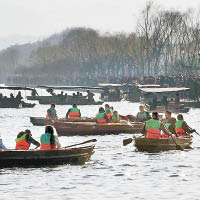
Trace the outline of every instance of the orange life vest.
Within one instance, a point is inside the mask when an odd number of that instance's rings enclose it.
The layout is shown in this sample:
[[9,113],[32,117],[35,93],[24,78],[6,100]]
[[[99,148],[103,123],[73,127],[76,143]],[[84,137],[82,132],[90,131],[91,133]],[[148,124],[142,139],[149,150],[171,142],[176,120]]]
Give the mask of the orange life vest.
[[106,119],[105,118],[104,113],[98,113],[96,117],[96,122],[99,123],[108,123]]
[[30,146],[30,144],[26,141],[25,137],[26,139],[26,134],[23,135],[19,138],[16,139],[16,149],[19,150],[28,150]]
[[77,108],[71,108],[68,116],[68,119],[79,119],[80,117],[80,110]]
[[147,129],[146,138],[155,138],[159,139],[161,138],[161,134],[159,133],[161,133],[160,128],[161,122],[158,120],[151,119],[147,121],[146,126]]
[[182,127],[183,121],[182,120],[178,120],[175,125],[175,130],[178,137],[186,137],[187,135],[185,131]]

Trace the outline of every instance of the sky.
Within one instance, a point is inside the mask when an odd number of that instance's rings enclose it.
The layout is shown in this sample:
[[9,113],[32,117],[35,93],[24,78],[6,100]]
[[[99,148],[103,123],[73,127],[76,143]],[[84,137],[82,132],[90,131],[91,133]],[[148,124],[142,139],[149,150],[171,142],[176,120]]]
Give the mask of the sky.
[[[145,7],[147,0],[0,0],[0,25],[1,23],[0,39],[14,35],[27,36],[34,38],[45,37],[55,33],[58,33],[67,28],[76,27],[88,27],[96,29],[102,32],[131,32],[135,30],[137,20],[140,16],[141,11]],[[200,0],[152,0],[156,5],[160,5],[162,8],[169,9],[187,10],[189,8],[193,8],[200,9]]]

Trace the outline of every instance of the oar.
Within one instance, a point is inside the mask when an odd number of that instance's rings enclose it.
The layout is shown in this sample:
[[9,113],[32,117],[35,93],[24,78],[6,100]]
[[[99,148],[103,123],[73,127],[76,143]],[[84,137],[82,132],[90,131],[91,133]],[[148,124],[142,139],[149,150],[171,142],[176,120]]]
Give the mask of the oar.
[[[176,146],[177,150],[182,150],[183,152],[184,148],[180,145],[178,145],[176,141],[172,135],[171,136],[172,140]],[[169,129],[167,128],[165,124],[163,124],[165,129],[169,132],[167,133],[170,133]]]
[[[133,139],[134,138],[127,138],[129,139],[124,139],[123,142],[123,146],[127,146],[128,144],[132,143]],[[132,126],[134,128],[132,124],[129,125]]]
[[[200,134],[199,133],[195,131],[196,134],[200,136]],[[189,129],[192,130],[192,128],[188,126]]]
[[132,143],[133,139],[134,138],[127,138],[129,139],[124,139],[123,142],[123,146],[127,146],[128,144]]
[[62,148],[67,148],[75,146],[84,144],[94,142],[98,141],[95,139],[91,139],[93,140],[90,140],[80,143],[68,146]]

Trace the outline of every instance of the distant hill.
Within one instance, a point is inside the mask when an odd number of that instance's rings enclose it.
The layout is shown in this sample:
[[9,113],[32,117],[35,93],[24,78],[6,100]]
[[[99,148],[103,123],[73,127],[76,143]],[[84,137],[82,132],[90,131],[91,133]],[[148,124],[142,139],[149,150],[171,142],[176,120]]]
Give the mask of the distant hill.
[[7,36],[0,36],[0,50],[2,50],[14,45],[21,45],[27,43],[32,43],[42,39],[41,37],[33,36],[17,35],[11,35]]

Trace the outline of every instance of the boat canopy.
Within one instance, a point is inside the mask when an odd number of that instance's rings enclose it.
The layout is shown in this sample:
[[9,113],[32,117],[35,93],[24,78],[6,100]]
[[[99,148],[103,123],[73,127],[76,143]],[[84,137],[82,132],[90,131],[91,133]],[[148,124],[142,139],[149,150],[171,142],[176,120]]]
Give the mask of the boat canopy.
[[180,87],[179,88],[175,87],[170,87],[172,88],[140,88],[141,91],[145,93],[165,93],[176,92],[180,92],[190,90],[190,88]]
[[138,84],[137,86],[140,88],[157,88],[161,86],[158,84],[143,84],[145,85]]
[[105,87],[121,87],[125,84],[118,84],[106,83],[97,84],[100,86]]
[[55,89],[60,90],[73,90],[78,89],[93,90],[103,90],[103,88],[101,87],[97,87],[83,86],[47,86],[41,85],[37,87],[46,89],[50,88],[53,89],[57,90]]
[[13,90],[27,90],[31,91],[35,90],[35,89],[27,87],[11,86],[0,86],[0,89],[4,89]]

